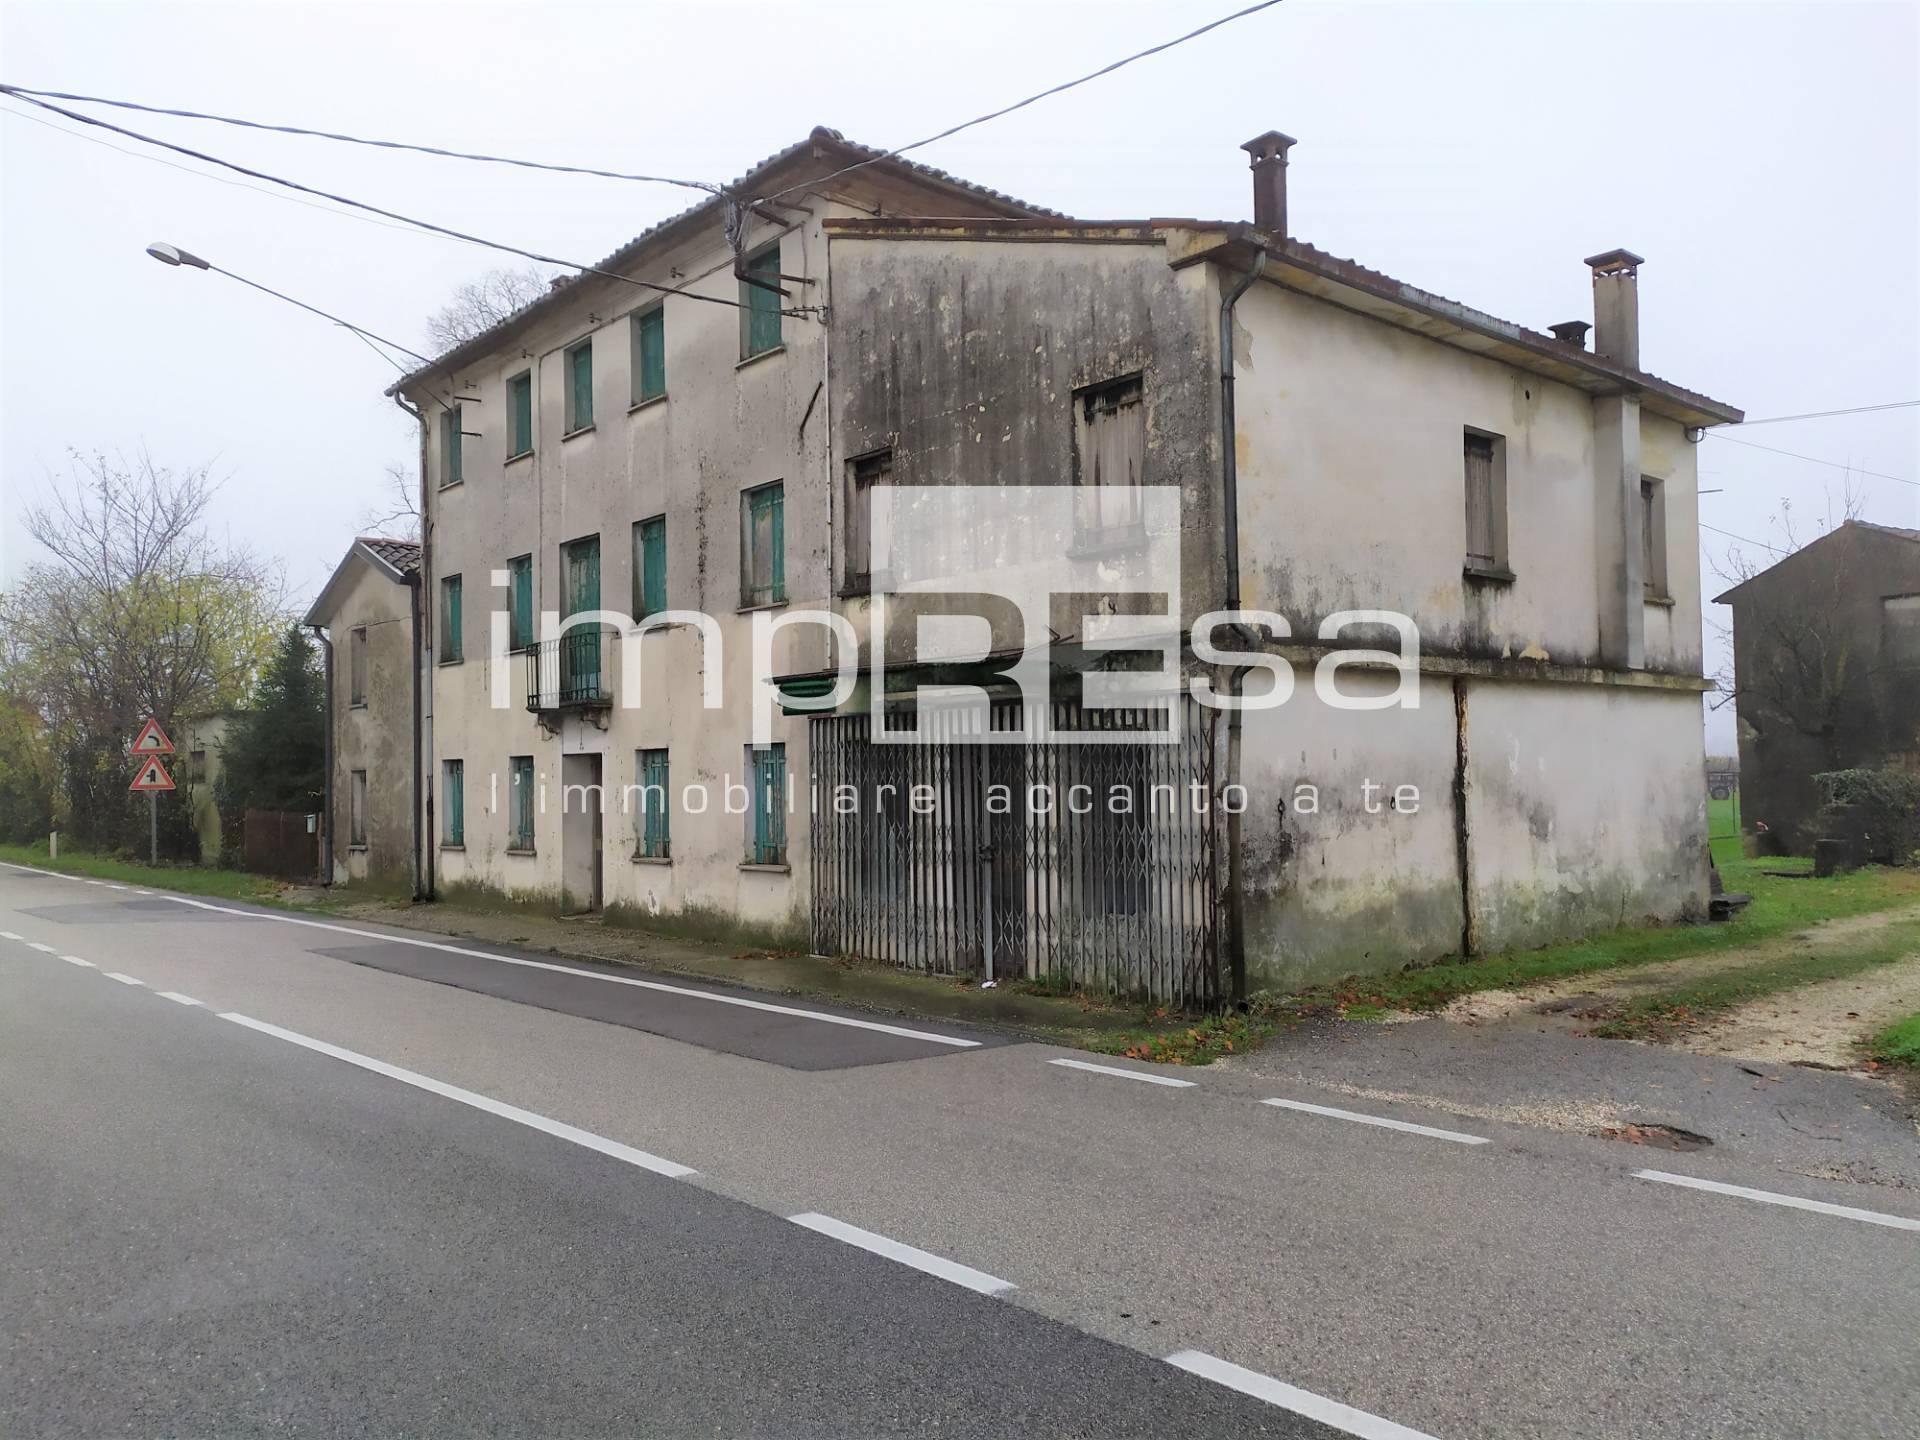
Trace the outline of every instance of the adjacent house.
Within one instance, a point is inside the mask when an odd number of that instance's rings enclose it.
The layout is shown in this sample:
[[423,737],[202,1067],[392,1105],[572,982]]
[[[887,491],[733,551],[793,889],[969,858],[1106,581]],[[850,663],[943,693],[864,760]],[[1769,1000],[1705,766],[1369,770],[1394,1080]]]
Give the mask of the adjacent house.
[[416,542],[362,536],[355,540],[303,619],[321,641],[326,680],[326,790],[321,864],[331,883],[373,883],[389,888],[416,886],[418,871],[416,816],[419,808],[419,674],[415,660],[424,650],[421,629],[421,546]]
[[[425,542],[420,555],[423,886],[455,882],[949,973],[1065,977],[1116,990],[1190,1001],[1706,911],[1695,444],[1741,412],[1641,368],[1636,256],[1621,249],[1589,258],[1595,319],[1528,330],[1291,239],[1286,210],[1287,136],[1252,140],[1254,221],[1077,221],[819,130],[394,387],[423,423]],[[1034,638],[982,601],[983,641],[934,656],[869,623],[902,592],[891,509],[1008,488],[1064,490],[1073,514],[1040,695],[1008,686],[1009,659]],[[1175,679],[1117,719],[1099,687],[1130,666],[1099,638],[1115,614],[1166,615]],[[984,527],[956,526],[934,563],[963,583],[1012,571]],[[1178,561],[1166,595],[1116,597],[1135,554],[1155,543]],[[991,696],[982,734],[954,729],[941,697],[974,688]],[[1336,688],[1365,707],[1321,701],[1316,678],[1353,650]],[[752,711],[772,686],[781,703],[757,744]],[[1195,626],[1212,611],[1242,615],[1237,630]],[[768,624],[808,610],[846,622]],[[1061,803],[995,805],[1044,791]]]
[[218,864],[222,845],[222,825],[217,799],[218,785],[222,764],[221,749],[236,712],[220,712],[188,717],[180,727],[172,769],[173,777],[190,809],[199,841],[201,864]]
[[1731,608],[1743,820],[1763,824],[1773,841],[1792,853],[1810,852],[1821,798],[1814,775],[1854,767],[1920,768],[1920,531],[1850,520],[1719,596]]

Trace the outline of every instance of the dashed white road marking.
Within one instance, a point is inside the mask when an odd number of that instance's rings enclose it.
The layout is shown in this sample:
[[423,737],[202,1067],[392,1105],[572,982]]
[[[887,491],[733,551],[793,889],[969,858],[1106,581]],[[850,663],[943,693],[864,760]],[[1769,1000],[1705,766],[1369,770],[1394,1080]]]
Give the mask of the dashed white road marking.
[[1193,1374],[1306,1417],[1365,1440],[1433,1440],[1432,1436],[1220,1359],[1204,1352],[1185,1350],[1164,1357],[1167,1363]]
[[810,1212],[788,1217],[794,1223],[985,1295],[999,1295],[1016,1288],[1012,1283],[973,1268],[816,1212]]
[[1642,1169],[1632,1172],[1636,1177],[1667,1184],[1745,1199],[1909,1231],[1920,1232],[1920,1220],[1836,1204],[1655,1170]]
[[132,893],[141,896],[150,896],[154,893],[145,889],[135,888]]
[[1196,1085],[1194,1081],[1136,1071],[1123,1068],[1065,1058],[1053,1058],[1048,1063],[1056,1066],[1105,1075],[1115,1076],[1170,1088],[1192,1088]]
[[137,978],[118,972],[102,972],[109,978],[124,984],[135,986],[144,986],[145,982]]
[[124,890],[128,888],[127,885],[115,883],[108,883],[107,888],[118,890]]
[[161,997],[185,1006],[201,1006],[202,1002],[181,993],[172,991],[157,992]]
[[389,943],[396,943],[515,966],[544,970],[770,1013],[774,1013],[961,1048],[976,1048],[980,1041],[710,991],[629,976],[592,971],[559,964],[516,957],[407,936],[402,936],[283,914],[240,909],[172,895],[164,897],[178,903],[221,914],[307,927]]
[[0,939],[12,941],[20,941],[23,937],[15,932],[7,931],[0,931]]
[[58,957],[65,962],[81,967],[94,968],[94,963],[79,956],[68,954],[63,954]]
[[86,878],[85,883],[98,886],[103,884],[106,882],[91,878]]
[[1489,1144],[1488,1138],[1320,1105],[1279,1098],[1270,1098],[1261,1102],[1269,1106],[1299,1111],[1469,1145]]
[[687,1178],[697,1173],[691,1168],[577,1127],[367,1056],[234,1012],[221,1012],[220,1018],[277,1038],[579,1145],[648,1171],[674,1178]]
[[53,954],[57,954],[57,947],[38,942],[27,942],[30,948],[43,953]]

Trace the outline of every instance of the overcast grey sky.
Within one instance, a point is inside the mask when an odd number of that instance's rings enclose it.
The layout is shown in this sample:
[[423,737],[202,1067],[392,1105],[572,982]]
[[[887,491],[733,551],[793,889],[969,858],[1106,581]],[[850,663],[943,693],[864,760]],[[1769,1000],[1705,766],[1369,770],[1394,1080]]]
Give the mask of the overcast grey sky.
[[[1648,258],[1641,273],[1643,361],[1655,373],[1768,416],[1920,398],[1920,69],[1913,4],[1289,2],[917,155],[929,163],[1081,217],[1248,217],[1251,193],[1240,141],[1272,127],[1299,137],[1290,174],[1294,234],[1416,284],[1534,327],[1591,314],[1585,255],[1623,244]],[[871,145],[903,144],[1236,9],[1235,0],[620,5],[20,3],[0,3],[0,75],[11,84],[98,94],[408,141],[723,180],[823,123]],[[381,392],[394,372],[348,334],[217,276],[160,267],[141,252],[159,238],[420,349],[422,320],[456,283],[508,258],[126,155],[24,118],[9,99],[0,132],[0,584],[31,559],[18,517],[70,449],[149,452],[172,467],[211,462],[223,477],[218,523],[284,562],[297,599],[315,591],[380,493],[389,463],[413,464],[412,430]],[[687,190],[521,172],[120,112],[108,118],[287,177],[537,250],[591,263],[692,198]],[[1784,497],[1806,517],[1827,512],[1845,472],[1709,438],[1701,455],[1705,523],[1766,542]],[[1754,443],[1920,481],[1920,410],[1732,431]],[[1920,487],[1864,478],[1865,518],[1920,525]],[[1714,718],[1709,747],[1724,748],[1732,726]]]

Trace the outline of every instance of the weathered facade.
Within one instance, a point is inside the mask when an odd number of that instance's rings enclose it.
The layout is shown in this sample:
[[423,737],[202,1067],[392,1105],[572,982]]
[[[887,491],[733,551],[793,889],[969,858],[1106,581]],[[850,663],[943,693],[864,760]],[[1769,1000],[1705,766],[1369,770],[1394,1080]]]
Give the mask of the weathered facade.
[[415,863],[417,657],[421,647],[417,607],[421,548],[414,542],[364,537],[356,540],[303,620],[323,634],[327,706],[327,781],[322,863],[334,884],[373,883],[390,890],[414,885]]
[[[464,604],[462,659],[429,652],[425,828],[445,841],[446,786],[462,786],[463,843],[436,847],[437,879],[764,933],[939,971],[1045,974],[1184,999],[1225,994],[1239,953],[1251,988],[1568,935],[1623,920],[1703,914],[1706,895],[1693,443],[1739,413],[1639,369],[1634,256],[1594,256],[1597,344],[1525,330],[1328,256],[1285,235],[1283,136],[1255,141],[1256,223],[1071,221],[817,133],[732,187],[778,203],[733,210],[719,200],[662,225],[602,264],[640,286],[588,273],[400,385],[428,432],[426,597]],[[863,638],[855,694],[832,716],[804,713],[843,657],[822,626],[792,626],[757,674],[747,634],[757,609],[830,607],[864,637],[878,571],[865,503],[876,487],[1091,486],[1103,463],[1178,496],[1179,593],[1169,597],[1184,678],[1292,675],[1294,699],[1231,719],[1199,705],[1179,755],[1072,745],[874,746],[864,705],[879,681]],[[995,817],[979,801],[993,787],[1098,775],[1130,791],[1246,788],[1237,821],[1218,803],[1178,818]],[[1341,691],[1418,700],[1363,712],[1326,707],[1312,693],[1316,663],[1379,629],[1319,633],[1331,613],[1399,610],[1420,630],[1410,671],[1346,666]],[[532,617],[592,610],[705,612],[720,643],[680,612],[634,639],[546,640]],[[934,794],[932,812],[823,813],[810,791],[826,778],[884,778]],[[1098,728],[1075,674],[1091,664],[1071,610],[1055,621],[1054,728]],[[1238,665],[1185,632],[1199,615],[1240,605],[1259,613]],[[785,686],[772,754],[749,746],[748,696],[770,679]],[[798,791],[777,836],[754,813],[770,786]],[[778,320],[755,315],[751,272],[781,277]],[[566,787],[597,785],[608,800],[589,817],[564,804]],[[1011,737],[1037,718],[1000,699],[991,724]],[[703,707],[710,664],[723,682],[724,708]],[[671,813],[651,818],[642,793],[658,781]],[[637,664],[641,706],[615,700]],[[701,814],[679,801],[692,782],[707,789]],[[745,816],[721,803],[728,785],[745,792]]]
[[1920,530],[1849,521],[1715,598],[1732,609],[1743,820],[1764,825],[1773,842],[1794,853],[1810,852],[1821,798],[1814,775],[1848,767],[1920,768]]

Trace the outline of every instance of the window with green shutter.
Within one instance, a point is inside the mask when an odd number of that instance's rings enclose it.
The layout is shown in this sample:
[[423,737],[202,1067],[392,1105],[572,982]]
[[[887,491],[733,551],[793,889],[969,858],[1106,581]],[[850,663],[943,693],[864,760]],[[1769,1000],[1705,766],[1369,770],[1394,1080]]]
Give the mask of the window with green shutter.
[[747,748],[747,759],[753,779],[753,808],[749,817],[747,863],[762,865],[785,865],[787,861],[786,801],[786,760],[784,744],[773,744],[759,749]]
[[591,427],[593,423],[593,388],[592,343],[590,337],[565,351],[566,395],[566,431],[570,434]]
[[464,761],[459,759],[443,760],[442,794],[440,799],[442,818],[442,844],[448,846],[464,846]]
[[532,384],[530,372],[522,372],[507,381],[508,459],[532,452],[533,446]]
[[509,645],[511,650],[520,651],[530,647],[534,641],[532,555],[522,555],[508,561],[509,581]]
[[440,420],[441,442],[441,460],[440,483],[442,488],[461,483],[463,476],[462,466],[463,456],[462,422],[461,408],[457,403],[443,409]]
[[636,815],[638,831],[638,854],[643,858],[670,859],[669,782],[668,751],[663,748],[639,750],[636,757],[640,791]]
[[667,587],[666,522],[663,515],[636,523],[633,528],[633,616],[638,619],[667,610]]
[[666,393],[666,370],[664,344],[664,302],[634,315],[632,319],[632,347],[633,403],[638,404],[663,397]]
[[746,359],[780,347],[782,343],[781,310],[785,298],[780,294],[781,249],[777,242],[746,261],[746,278],[742,278],[739,285],[742,305],[742,358]]
[[777,482],[744,493],[742,501],[742,605],[747,607],[782,603],[786,600],[784,565],[783,484]]
[[509,849],[531,851],[534,847],[534,820],[535,806],[533,761],[530,756],[510,757],[508,806],[509,824]]
[[442,663],[454,663],[463,660],[462,610],[462,578],[458,575],[443,577],[441,584],[441,648],[440,659]]

